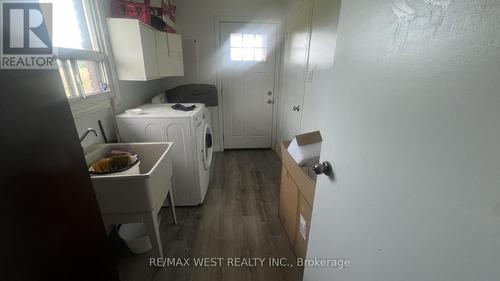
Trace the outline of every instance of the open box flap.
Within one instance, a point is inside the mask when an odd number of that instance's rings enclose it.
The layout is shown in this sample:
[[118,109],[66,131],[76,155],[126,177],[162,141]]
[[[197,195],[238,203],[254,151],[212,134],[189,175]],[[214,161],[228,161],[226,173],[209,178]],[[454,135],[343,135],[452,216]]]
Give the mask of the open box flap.
[[322,142],[322,138],[320,133],[319,131],[315,131],[315,132],[306,133],[304,134],[298,135],[295,137],[297,141],[298,146],[302,146],[319,142]]

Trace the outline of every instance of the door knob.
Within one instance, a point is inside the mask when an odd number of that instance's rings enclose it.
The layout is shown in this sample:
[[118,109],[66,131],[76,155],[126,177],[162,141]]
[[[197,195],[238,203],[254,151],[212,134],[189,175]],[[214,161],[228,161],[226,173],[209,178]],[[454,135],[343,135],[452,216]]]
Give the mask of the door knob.
[[267,94],[268,96],[272,96],[273,94],[270,90]]
[[300,111],[300,107],[298,104],[297,106],[293,106],[292,110],[293,108],[293,111],[299,112]]
[[272,99],[268,99],[267,102],[269,104],[273,104],[274,102],[274,100]]
[[322,162],[324,163],[316,163],[313,167],[313,171],[318,175],[324,174],[328,176],[331,176],[333,173],[333,171],[331,163],[327,161]]

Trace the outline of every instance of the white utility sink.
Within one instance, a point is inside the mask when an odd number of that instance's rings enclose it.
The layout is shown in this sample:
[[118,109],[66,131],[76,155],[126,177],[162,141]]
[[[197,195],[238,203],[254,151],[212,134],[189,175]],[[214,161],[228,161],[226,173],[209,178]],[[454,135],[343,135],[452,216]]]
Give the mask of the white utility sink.
[[118,150],[130,152],[134,155],[137,154],[140,160],[140,174],[136,175],[91,175],[91,178],[100,208],[103,214],[112,213],[123,213],[152,211],[156,204],[162,204],[168,190],[167,186],[170,182],[172,174],[170,154],[172,143],[131,143],[129,144],[98,144],[92,152],[86,154],[85,158],[88,166],[97,161],[107,156],[111,150]]
[[171,191],[172,187],[172,170],[171,149],[173,143],[163,142],[165,143],[132,143],[96,144],[88,149],[85,158],[88,166],[101,159],[108,156],[111,150],[127,151],[134,155],[138,155],[140,161],[139,174],[123,175],[116,174],[96,175],[90,176],[105,225],[141,222],[145,224],[157,256],[162,256],[161,245],[159,238],[157,215],[169,193],[170,203],[175,223],[176,221]]

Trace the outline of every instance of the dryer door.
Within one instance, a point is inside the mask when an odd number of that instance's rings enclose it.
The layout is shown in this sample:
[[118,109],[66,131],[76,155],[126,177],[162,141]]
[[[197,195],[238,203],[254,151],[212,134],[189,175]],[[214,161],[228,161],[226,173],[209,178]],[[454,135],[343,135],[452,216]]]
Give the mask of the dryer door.
[[204,129],[203,131],[204,139],[203,137],[202,155],[203,153],[202,159],[203,165],[205,170],[209,170],[211,165],[212,160],[213,148],[213,139],[212,130],[209,124],[205,123]]

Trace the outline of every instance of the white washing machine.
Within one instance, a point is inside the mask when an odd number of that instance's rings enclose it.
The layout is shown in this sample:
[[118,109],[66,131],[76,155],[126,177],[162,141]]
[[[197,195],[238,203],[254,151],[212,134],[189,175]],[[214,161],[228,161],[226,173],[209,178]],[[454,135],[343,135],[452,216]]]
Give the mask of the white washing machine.
[[[212,160],[213,146],[212,132],[210,124],[206,121],[209,113],[203,104],[195,104],[196,108],[192,111],[185,112],[172,109],[172,104],[147,104],[139,107],[143,111],[136,115],[125,113],[116,116],[119,131],[123,142],[173,142],[172,154],[173,170],[173,193],[176,206],[195,206],[203,203],[208,188],[210,176],[210,168]],[[193,104],[183,104],[188,107]]]

